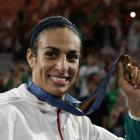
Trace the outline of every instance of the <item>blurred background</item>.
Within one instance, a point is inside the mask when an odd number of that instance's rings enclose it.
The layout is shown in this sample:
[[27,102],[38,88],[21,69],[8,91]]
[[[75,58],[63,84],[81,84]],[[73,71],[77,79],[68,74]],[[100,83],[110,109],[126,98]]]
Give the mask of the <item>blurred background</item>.
[[[83,47],[83,56],[79,70],[79,76],[77,81],[71,92],[73,96],[81,100],[85,100],[90,93],[97,87],[108,72],[115,59],[122,53],[128,54],[133,57],[133,62],[137,64],[140,63],[140,15],[140,0],[12,0],[0,0],[0,93],[15,87],[22,83],[27,83],[30,76],[30,70],[26,62],[26,53],[27,45],[26,41],[28,33],[38,21],[46,17],[56,15],[61,15],[66,17],[74,23],[77,27],[81,36]],[[116,135],[120,136],[124,136],[124,117],[128,110],[127,102],[124,92],[118,87],[117,78],[117,74],[114,74],[111,79],[106,97],[99,109],[89,116],[92,122],[93,123],[101,126],[107,129]]]

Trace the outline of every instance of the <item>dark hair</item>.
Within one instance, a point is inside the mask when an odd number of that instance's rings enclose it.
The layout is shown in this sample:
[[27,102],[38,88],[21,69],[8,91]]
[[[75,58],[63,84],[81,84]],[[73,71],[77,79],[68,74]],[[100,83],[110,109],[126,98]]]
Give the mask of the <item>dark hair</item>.
[[65,17],[59,16],[51,16],[53,17],[49,17],[42,20],[33,28],[29,34],[28,43],[28,48],[31,48],[34,53],[36,53],[37,49],[36,43],[38,36],[40,33],[41,32],[45,29],[52,29],[60,27],[66,27],[72,30],[79,38],[81,41],[80,36],[77,30],[76,26],[67,19]]

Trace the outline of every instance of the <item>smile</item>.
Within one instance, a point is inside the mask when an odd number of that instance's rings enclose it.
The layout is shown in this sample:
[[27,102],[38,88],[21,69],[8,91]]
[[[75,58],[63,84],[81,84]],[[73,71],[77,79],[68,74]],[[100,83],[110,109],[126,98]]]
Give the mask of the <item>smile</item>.
[[49,78],[54,81],[65,81],[69,80],[69,77],[64,77],[52,76],[50,74]]

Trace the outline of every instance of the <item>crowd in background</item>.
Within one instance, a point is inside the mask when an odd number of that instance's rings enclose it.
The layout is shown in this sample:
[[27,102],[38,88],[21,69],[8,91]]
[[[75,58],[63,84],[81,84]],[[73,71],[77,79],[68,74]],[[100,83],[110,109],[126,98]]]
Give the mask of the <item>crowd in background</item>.
[[[72,21],[76,26],[81,36],[83,47],[83,56],[81,59],[81,64],[79,70],[79,75],[75,87],[71,90],[71,94],[78,99],[83,100],[96,89],[109,71],[112,64],[117,57],[122,53],[126,53],[132,56],[136,64],[140,58],[139,51],[140,53],[140,1],[138,0],[75,0],[17,0],[13,1],[7,0],[8,1],[1,0],[0,3],[0,69],[0,92],[3,92],[17,86],[22,83],[27,83],[30,78],[30,70],[27,65],[25,59],[26,50],[28,46],[27,39],[28,33],[35,24],[42,18],[55,15],[61,15],[66,17]],[[106,128],[118,136],[124,136],[124,130],[123,123],[125,114],[128,110],[127,105],[127,101],[123,92],[118,86],[117,79],[117,73],[112,76],[108,89],[106,97],[99,109],[89,116],[93,123]],[[130,16],[130,12],[135,12],[137,16]]]

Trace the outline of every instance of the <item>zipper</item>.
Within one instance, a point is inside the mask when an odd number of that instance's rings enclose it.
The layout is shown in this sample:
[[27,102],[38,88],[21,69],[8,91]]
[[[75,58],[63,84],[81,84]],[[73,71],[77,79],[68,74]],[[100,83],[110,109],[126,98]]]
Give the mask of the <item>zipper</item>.
[[61,140],[64,140],[61,130],[61,125],[60,122],[61,124],[60,120],[60,116],[61,110],[59,109],[57,109],[57,126],[58,130]]

